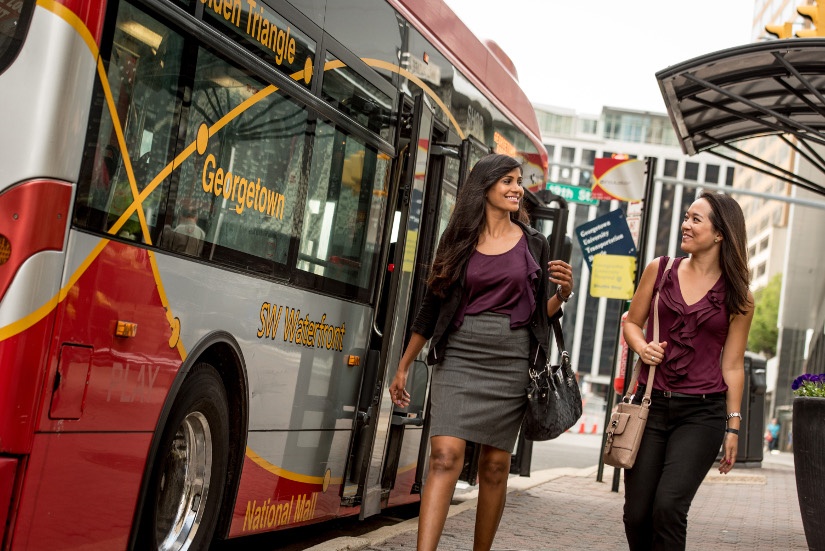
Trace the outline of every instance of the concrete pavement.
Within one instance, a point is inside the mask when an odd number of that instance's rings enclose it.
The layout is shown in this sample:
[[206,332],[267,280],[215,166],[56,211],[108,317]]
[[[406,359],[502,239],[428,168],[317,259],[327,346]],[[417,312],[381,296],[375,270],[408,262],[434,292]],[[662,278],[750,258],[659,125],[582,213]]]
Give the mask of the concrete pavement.
[[[596,482],[596,467],[581,469],[560,468],[536,472],[529,478],[511,476],[507,503],[493,549],[499,551],[601,550],[618,551],[627,549],[622,522],[623,490],[611,492],[613,468],[606,468],[603,483]],[[711,470],[698,492],[689,514],[687,548],[691,550],[744,550],[807,550],[797,498],[792,454],[783,453],[778,455],[767,454],[759,468],[735,468],[727,477]],[[312,551],[390,551],[415,549],[417,518],[353,538],[339,538],[311,548]],[[471,550],[476,501],[475,488],[458,492],[450,511],[439,548],[445,551]]]

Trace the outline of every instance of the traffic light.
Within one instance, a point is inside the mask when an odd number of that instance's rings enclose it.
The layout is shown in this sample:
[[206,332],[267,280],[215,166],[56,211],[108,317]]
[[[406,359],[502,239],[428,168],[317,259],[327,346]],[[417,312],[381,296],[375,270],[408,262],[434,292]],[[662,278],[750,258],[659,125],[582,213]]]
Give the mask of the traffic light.
[[797,12],[802,16],[808,19],[812,22],[812,28],[799,30],[796,32],[796,36],[802,38],[822,37],[825,36],[825,0],[821,3],[815,0],[813,5],[797,6]]
[[779,39],[791,38],[793,34],[792,27],[792,22],[786,22],[781,25],[766,25],[765,29],[767,33],[774,35]]

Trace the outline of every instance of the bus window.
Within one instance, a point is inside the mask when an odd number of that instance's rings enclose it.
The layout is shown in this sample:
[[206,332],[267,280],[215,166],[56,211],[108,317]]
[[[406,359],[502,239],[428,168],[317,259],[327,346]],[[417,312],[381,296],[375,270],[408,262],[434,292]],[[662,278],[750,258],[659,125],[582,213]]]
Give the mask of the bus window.
[[378,134],[388,142],[392,142],[394,137],[393,127],[390,125],[392,108],[394,99],[390,97],[351,68],[344,65],[333,56],[327,53],[326,58],[326,66],[335,68],[326,70],[323,77],[322,90],[323,99],[370,130]]
[[271,86],[203,49],[198,53],[191,103],[188,113],[186,136],[181,149],[193,143],[199,144],[194,152],[182,162],[176,193],[177,197],[170,209],[171,219],[164,231],[165,235],[178,226],[187,206],[197,210],[198,227],[205,233],[205,245],[200,253],[204,258],[272,275],[285,268],[290,245],[290,236],[301,184],[301,170],[306,137],[307,111]]
[[379,252],[388,189],[390,158],[329,124],[319,122],[316,131],[298,264],[300,270],[365,289],[370,288],[374,265]]
[[0,72],[6,68],[15,58],[23,42],[32,13],[36,4],[34,0],[19,0],[15,1],[0,2]]
[[[105,231],[133,241],[150,243],[161,218],[159,210],[164,207],[169,179],[159,176],[173,159],[181,106],[178,85],[184,38],[156,20],[125,2],[120,4],[112,49],[107,68],[107,78],[104,84],[97,83],[90,124],[90,135],[96,135],[95,146],[86,149],[80,174],[75,224],[97,231]],[[136,194],[146,195],[137,199]]]

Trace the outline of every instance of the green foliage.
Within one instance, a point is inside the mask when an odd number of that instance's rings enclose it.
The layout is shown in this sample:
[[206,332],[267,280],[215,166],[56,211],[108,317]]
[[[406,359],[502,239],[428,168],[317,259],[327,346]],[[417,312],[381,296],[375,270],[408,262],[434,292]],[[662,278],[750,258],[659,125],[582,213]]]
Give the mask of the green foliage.
[[756,304],[754,315],[748,338],[748,350],[763,354],[769,358],[775,356],[778,337],[778,330],[777,326],[782,278],[782,274],[777,274],[771,279],[766,287],[757,291],[754,296]]

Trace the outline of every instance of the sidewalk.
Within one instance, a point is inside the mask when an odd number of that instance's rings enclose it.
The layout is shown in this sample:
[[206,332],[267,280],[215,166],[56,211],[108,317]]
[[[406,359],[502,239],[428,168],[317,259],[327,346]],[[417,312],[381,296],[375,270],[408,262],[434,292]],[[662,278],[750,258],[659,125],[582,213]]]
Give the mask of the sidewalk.
[[[596,467],[585,469],[551,469],[533,474],[530,478],[511,477],[507,503],[493,549],[497,551],[517,551],[588,550],[623,551],[627,549],[622,523],[623,489],[616,493],[611,491],[613,468],[606,468],[603,483],[596,482]],[[723,477],[715,469],[710,472],[695,498],[688,517],[688,550],[741,551],[807,550],[797,498],[792,454],[766,455],[760,468],[740,468]],[[383,528],[357,538],[341,538],[310,548],[314,551],[362,550],[367,551],[415,550],[417,519],[411,519],[397,525]],[[476,501],[474,490],[456,496],[438,549],[446,551],[471,550]]]

